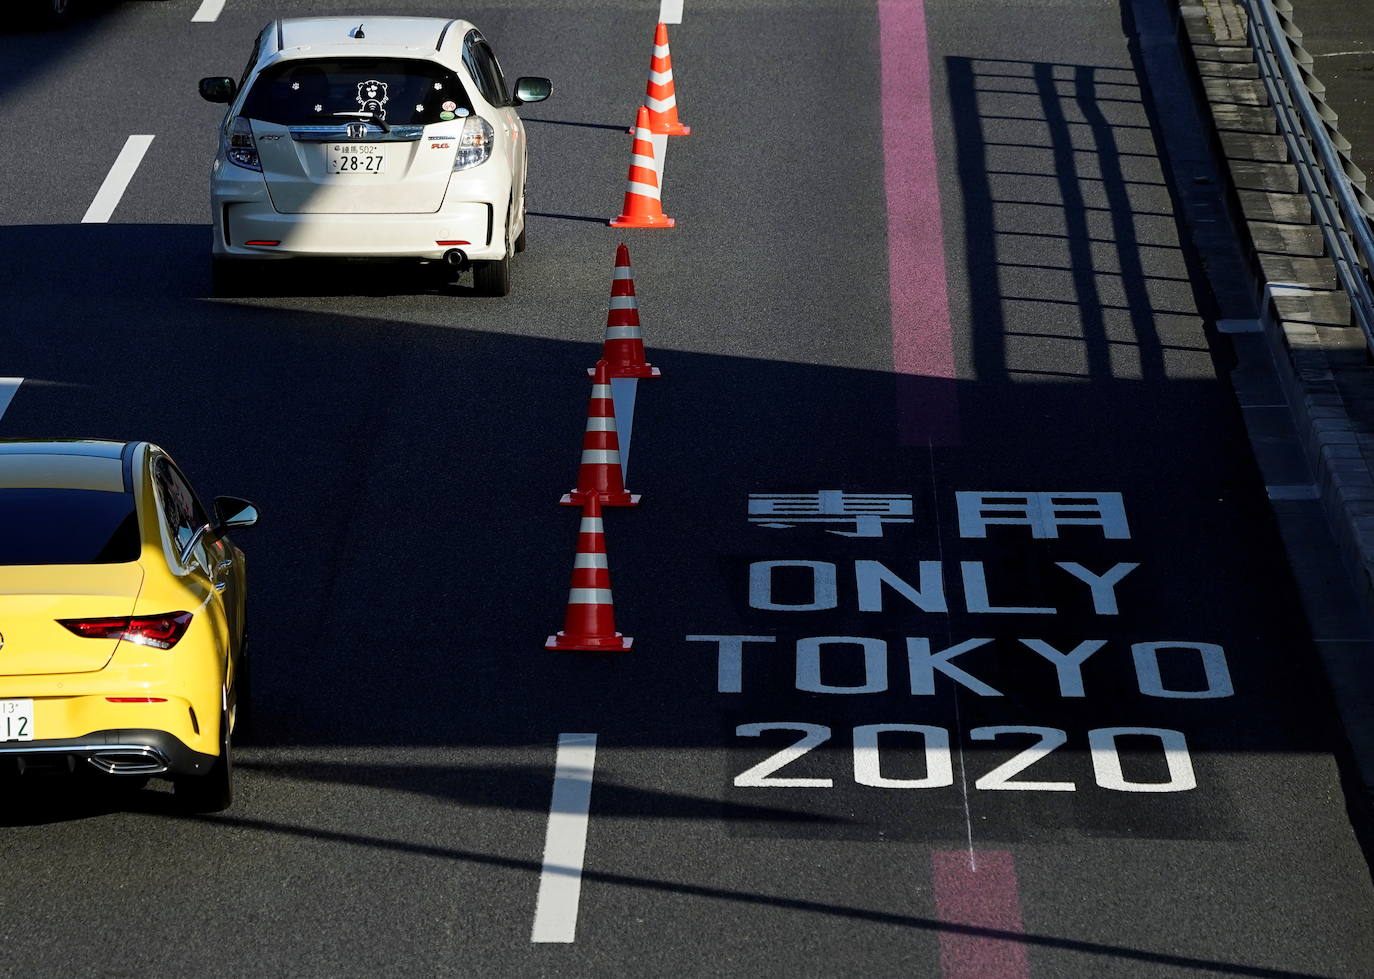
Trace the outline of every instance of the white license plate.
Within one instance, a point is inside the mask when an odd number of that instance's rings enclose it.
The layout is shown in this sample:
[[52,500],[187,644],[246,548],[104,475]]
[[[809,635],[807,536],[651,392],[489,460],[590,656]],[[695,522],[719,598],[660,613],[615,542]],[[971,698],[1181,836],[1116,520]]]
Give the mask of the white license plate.
[[0,742],[13,741],[34,741],[34,702],[30,699],[23,700],[0,700]]
[[327,151],[327,171],[330,175],[351,174],[380,174],[384,172],[385,155],[381,147],[375,145],[359,144],[340,144],[330,146]]

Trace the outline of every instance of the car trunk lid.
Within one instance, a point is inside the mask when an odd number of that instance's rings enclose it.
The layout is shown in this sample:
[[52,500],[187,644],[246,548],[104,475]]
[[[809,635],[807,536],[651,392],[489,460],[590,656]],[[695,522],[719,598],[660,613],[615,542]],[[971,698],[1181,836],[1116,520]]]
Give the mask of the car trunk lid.
[[116,564],[20,566],[0,567],[0,671],[0,676],[41,675],[93,672],[105,668],[120,640],[79,637],[60,624],[58,620],[131,616],[144,579],[144,569],[136,563]]

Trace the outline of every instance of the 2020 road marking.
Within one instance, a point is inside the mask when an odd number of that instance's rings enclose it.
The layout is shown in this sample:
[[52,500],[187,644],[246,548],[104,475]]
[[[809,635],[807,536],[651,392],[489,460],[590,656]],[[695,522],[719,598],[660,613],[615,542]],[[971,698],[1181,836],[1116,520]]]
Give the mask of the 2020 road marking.
[[535,943],[572,943],[575,938],[587,834],[597,735],[590,733],[568,733],[559,735],[548,825],[531,941]]
[[152,135],[130,135],[83,218],[81,223],[107,223],[111,217],[154,138]]
[[[1147,727],[1112,727],[1089,730],[1088,737],[1094,780],[1100,788],[1133,793],[1162,793],[1190,791],[1198,786],[1184,735],[1176,730]],[[897,723],[859,725],[853,729],[853,769],[856,783],[871,787],[901,789],[943,788],[954,785],[949,732],[945,728],[927,725]],[[737,737],[757,737],[769,730],[800,731],[804,736],[735,777],[733,785],[743,788],[833,788],[834,780],[827,777],[780,777],[776,773],[831,738],[830,726],[794,721],[748,723],[736,727]],[[971,740],[992,740],[1002,733],[1036,734],[1041,740],[977,780],[974,787],[984,790],[1075,791],[1074,782],[1011,781],[1011,777],[1022,772],[1068,740],[1067,732],[1054,728],[1012,725],[974,728],[969,734]],[[921,734],[927,774],[918,778],[893,778],[882,775],[879,735],[887,732]],[[1168,780],[1145,782],[1128,778],[1123,768],[1118,739],[1124,736],[1140,736],[1158,739],[1167,768]]]

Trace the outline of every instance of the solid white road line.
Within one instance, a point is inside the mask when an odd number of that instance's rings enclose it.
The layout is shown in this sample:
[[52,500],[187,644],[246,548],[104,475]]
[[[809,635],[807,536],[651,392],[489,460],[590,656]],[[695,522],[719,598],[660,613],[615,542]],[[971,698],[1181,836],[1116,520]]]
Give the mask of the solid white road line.
[[549,817],[531,941],[535,943],[574,943],[580,898],[581,878],[586,844],[597,735],[589,733],[566,733],[559,736]]
[[191,19],[192,23],[204,23],[213,22],[218,18],[224,7],[226,0],[204,0]]
[[130,135],[83,218],[81,223],[104,223],[109,221],[154,137],[150,135]]
[[628,480],[628,466],[638,378],[611,378],[611,384],[622,473],[622,482]]
[[683,14],[683,0],[661,0],[658,22],[666,24],[681,24]]
[[2,416],[8,408],[14,396],[24,379],[20,377],[0,377],[0,416]]

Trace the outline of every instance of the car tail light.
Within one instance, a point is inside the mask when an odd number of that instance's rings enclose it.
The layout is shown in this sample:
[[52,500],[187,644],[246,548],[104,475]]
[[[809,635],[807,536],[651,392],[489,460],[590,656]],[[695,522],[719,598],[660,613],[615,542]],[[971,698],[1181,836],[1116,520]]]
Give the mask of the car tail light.
[[454,172],[474,167],[486,161],[491,155],[494,139],[494,131],[491,125],[479,116],[471,115],[464,119],[453,166]]
[[90,638],[119,639],[160,649],[170,649],[183,637],[193,617],[192,612],[178,611],[154,616],[115,617],[84,619],[57,620],[59,624],[80,637]]
[[232,164],[261,173],[262,169],[251,124],[245,117],[237,116],[228,133],[224,147],[225,156]]

